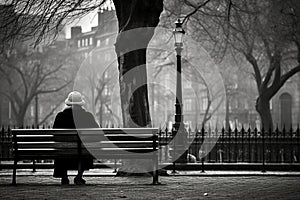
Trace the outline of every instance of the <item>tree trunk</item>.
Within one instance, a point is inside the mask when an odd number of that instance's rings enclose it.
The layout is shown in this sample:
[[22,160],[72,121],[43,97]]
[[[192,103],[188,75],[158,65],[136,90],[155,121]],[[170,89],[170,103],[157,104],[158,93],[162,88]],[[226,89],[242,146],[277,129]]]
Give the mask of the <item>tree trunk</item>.
[[20,127],[24,126],[24,122],[26,111],[25,109],[25,111],[23,110],[22,110],[14,115],[16,116],[17,127]]
[[271,113],[269,100],[268,98],[264,96],[261,96],[257,98],[256,105],[256,109],[259,114],[261,118],[261,122],[262,126],[261,128],[265,128],[263,129],[267,131],[270,129],[272,130],[273,128],[273,124],[272,117]]
[[121,96],[121,103],[123,122],[123,127],[146,127],[151,125],[151,121],[150,117],[148,97],[147,81],[146,60],[146,49],[139,49],[126,53],[125,55],[121,55],[118,59],[119,62],[120,76],[119,80]]
[[121,102],[123,122],[123,127],[143,127],[150,126],[151,122],[149,108],[147,84],[146,61],[146,53],[147,47],[154,33],[154,28],[158,25],[160,14],[163,9],[163,0],[154,0],[150,1],[144,0],[114,0],[119,26],[119,32],[115,46],[115,50],[118,57],[119,70],[120,72],[119,79],[121,98]]
[[[149,109],[147,82],[146,59],[146,55],[147,47],[154,33],[154,28],[158,25],[160,15],[163,10],[163,0],[113,0],[114,3],[119,24],[119,31],[115,47],[115,51],[118,57],[119,71],[119,80],[123,123],[123,127],[144,127],[151,126],[151,121]],[[125,165],[119,169],[118,175],[131,175],[144,174],[151,171],[149,161],[145,162],[140,160],[131,161],[124,161]]]

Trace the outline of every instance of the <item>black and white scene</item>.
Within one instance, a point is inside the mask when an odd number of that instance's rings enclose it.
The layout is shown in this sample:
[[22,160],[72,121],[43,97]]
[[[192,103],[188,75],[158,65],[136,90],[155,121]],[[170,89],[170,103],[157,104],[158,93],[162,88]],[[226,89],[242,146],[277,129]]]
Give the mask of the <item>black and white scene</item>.
[[300,0],[0,0],[0,199],[196,199],[300,199]]

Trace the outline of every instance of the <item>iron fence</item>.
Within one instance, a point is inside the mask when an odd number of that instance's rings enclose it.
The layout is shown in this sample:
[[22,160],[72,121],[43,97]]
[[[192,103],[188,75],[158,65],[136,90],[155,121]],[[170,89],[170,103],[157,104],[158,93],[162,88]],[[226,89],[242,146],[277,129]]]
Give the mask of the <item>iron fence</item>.
[[[246,130],[243,128],[240,130],[237,129],[225,131],[225,129],[217,130],[209,130],[207,131],[203,129],[193,131],[187,130],[187,134],[186,142],[189,146],[187,153],[195,157],[197,163],[203,161],[210,163],[239,163],[243,162],[248,163],[299,163],[300,153],[300,133],[299,128],[279,131],[278,127],[275,131],[268,130],[268,131],[263,130],[259,131],[256,128],[252,130],[250,128]],[[176,145],[168,145],[175,135],[167,131],[160,131],[159,133],[160,143],[160,147],[164,149],[160,154],[160,158],[161,162],[167,162],[172,156],[172,150],[176,151]],[[202,152],[206,150],[203,146],[205,142],[208,147],[209,152]],[[206,155],[203,157],[200,155]]]
[[[224,163],[286,163],[290,164],[295,163],[300,163],[300,132],[299,127],[297,129],[281,130],[275,129],[274,131],[268,130],[269,131],[253,129],[239,129],[229,130],[221,129],[220,131],[214,130],[197,129],[193,131],[190,128],[186,133],[186,141],[188,145],[187,152],[190,158],[195,158],[193,159],[188,159],[188,162]],[[159,159],[161,163],[173,162],[172,161],[173,152],[176,151],[177,146],[172,141],[174,137],[174,133],[159,129],[159,140],[160,148]],[[12,139],[10,131],[11,127],[2,127],[0,135],[0,160],[12,160]],[[203,152],[207,149],[203,148],[204,143],[212,148],[207,152]],[[28,126],[24,128],[34,128],[34,126]],[[201,155],[206,155],[202,159]]]

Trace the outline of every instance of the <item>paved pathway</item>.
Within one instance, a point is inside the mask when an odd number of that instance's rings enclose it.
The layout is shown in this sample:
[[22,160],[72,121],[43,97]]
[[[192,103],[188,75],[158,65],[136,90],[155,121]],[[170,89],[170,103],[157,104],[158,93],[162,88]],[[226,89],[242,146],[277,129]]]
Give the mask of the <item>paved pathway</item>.
[[[17,178],[18,186],[11,186],[11,173],[3,170],[0,173],[0,199],[101,199],[165,199],[169,200],[174,199],[277,199],[300,199],[300,179],[299,174],[291,174],[277,172],[272,174],[270,173],[266,176],[258,172],[245,176],[241,173],[237,176],[232,172],[224,176],[219,176],[214,172],[208,172],[199,176],[195,173],[191,176],[192,172],[187,176],[168,176],[160,177],[161,185],[155,186],[151,185],[152,177],[113,177],[111,171],[103,171],[96,173],[96,171],[88,173],[86,177],[87,185],[83,186],[78,186],[71,184],[67,186],[61,186],[58,179],[52,178],[51,171],[39,171],[34,175],[28,170],[20,171]],[[70,178],[72,179],[75,172],[72,172]],[[223,175],[227,174],[223,171]]]

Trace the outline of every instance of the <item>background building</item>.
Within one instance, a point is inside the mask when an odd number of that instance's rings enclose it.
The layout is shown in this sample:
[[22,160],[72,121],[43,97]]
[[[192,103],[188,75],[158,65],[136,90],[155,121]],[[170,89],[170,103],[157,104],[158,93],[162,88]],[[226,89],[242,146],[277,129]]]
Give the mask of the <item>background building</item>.
[[[63,31],[56,41],[50,45],[36,48],[37,51],[42,51],[43,48],[62,49],[69,49],[74,55],[77,67],[68,69],[76,75],[75,83],[73,87],[66,88],[60,95],[65,96],[71,89],[79,89],[86,97],[87,105],[87,109],[93,112],[102,126],[109,126],[111,125],[122,126],[122,121],[118,87],[118,79],[117,58],[114,49],[114,44],[116,39],[118,28],[118,24],[115,11],[111,9],[102,9],[98,11],[98,25],[94,27],[88,32],[82,32],[82,28],[78,26],[71,27],[71,39],[66,39]],[[197,82],[194,74],[189,71],[189,64],[183,60],[183,71],[185,78],[183,85],[183,107],[184,121],[187,127],[193,128],[214,123],[220,115],[225,116],[224,121],[220,123],[226,127],[230,126],[232,129],[236,126],[239,128],[248,126],[261,128],[260,123],[259,116],[255,109],[255,103],[257,95],[255,82],[247,74],[237,70],[231,70],[229,74],[223,77],[223,81],[225,86],[226,97],[222,106],[221,111],[214,112],[218,105],[213,105],[214,99],[209,97],[207,88],[203,82]],[[175,62],[171,60],[158,74],[154,71],[148,70],[148,75],[152,82],[149,86],[149,100],[153,126],[160,127],[167,127],[171,128],[174,121],[175,103],[175,92],[176,68]],[[300,119],[300,75],[298,74],[285,84],[277,94],[272,99],[270,103],[273,120],[274,125],[282,129],[283,126],[290,127],[290,125],[297,126]],[[51,125],[55,113],[64,107],[63,101],[57,108],[54,96],[38,96],[38,115],[40,119],[48,115],[50,111],[56,107],[56,109],[45,123]],[[15,124],[11,103],[8,99],[1,96],[0,101],[0,125]],[[34,124],[36,116],[36,102],[32,100],[26,115],[26,124]],[[2,79],[0,79],[0,90],[6,87]],[[157,65],[162,64],[157,61]]]

